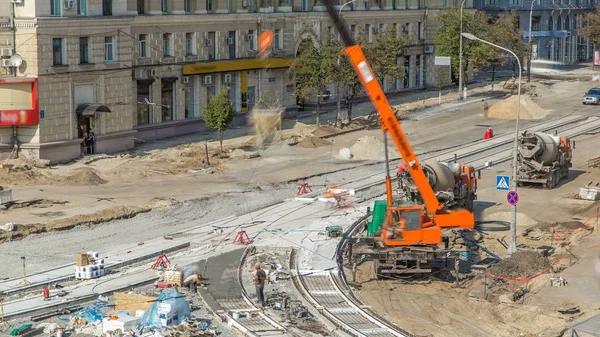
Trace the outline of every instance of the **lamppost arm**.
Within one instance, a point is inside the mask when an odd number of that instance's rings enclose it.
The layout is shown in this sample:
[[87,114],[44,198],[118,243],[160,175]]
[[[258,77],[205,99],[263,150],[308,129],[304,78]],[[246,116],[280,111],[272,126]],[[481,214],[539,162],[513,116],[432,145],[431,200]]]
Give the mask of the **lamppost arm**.
[[[508,49],[479,38],[469,33],[462,33],[462,36],[471,40],[476,40],[502,50],[514,56],[518,63],[519,68],[518,87],[518,96],[516,116],[515,135],[513,146],[512,171],[511,189],[516,192],[517,188],[517,176],[518,154],[518,141],[519,131],[520,109],[521,86],[522,78],[522,69],[520,60],[515,53]],[[510,241],[508,249],[508,254],[511,255],[517,251],[516,244],[516,219],[517,207],[515,203],[511,207]]]

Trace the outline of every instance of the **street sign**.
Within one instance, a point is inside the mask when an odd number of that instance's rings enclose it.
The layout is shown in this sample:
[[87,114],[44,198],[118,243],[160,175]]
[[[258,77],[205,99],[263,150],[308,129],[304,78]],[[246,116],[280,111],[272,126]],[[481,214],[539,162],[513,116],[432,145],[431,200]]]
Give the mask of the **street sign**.
[[450,57],[436,56],[435,55],[434,61],[434,65],[439,66],[450,66],[451,62],[451,58]]
[[507,193],[507,201],[509,204],[513,206],[518,204],[520,197],[519,199],[519,195],[516,191],[512,191],[512,190]]
[[496,189],[499,190],[509,191],[510,182],[510,178],[509,176],[497,175],[496,178]]

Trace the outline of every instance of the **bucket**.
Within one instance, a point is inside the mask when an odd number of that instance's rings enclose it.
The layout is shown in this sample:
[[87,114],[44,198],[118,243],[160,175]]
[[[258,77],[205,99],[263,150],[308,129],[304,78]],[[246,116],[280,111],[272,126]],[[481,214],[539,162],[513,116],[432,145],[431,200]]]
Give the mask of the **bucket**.
[[56,334],[56,337],[63,337],[64,335],[64,329],[60,328],[59,328],[55,330]]

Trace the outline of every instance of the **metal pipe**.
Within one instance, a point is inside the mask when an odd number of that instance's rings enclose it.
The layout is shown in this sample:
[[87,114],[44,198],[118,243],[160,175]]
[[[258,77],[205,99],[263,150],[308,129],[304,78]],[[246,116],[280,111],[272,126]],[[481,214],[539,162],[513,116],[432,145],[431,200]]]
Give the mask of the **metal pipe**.
[[532,15],[533,7],[536,1],[537,0],[532,0],[531,4],[529,20],[529,34],[528,38],[529,50],[528,56],[527,71],[527,82],[530,82],[531,78],[531,67],[532,47]]
[[[12,54],[15,55],[16,53],[16,33],[15,12],[15,3],[11,1],[10,2],[10,24],[12,44]],[[11,67],[11,73],[15,78],[17,75],[17,68],[15,67]]]
[[463,91],[462,69],[463,49],[463,45],[462,41],[463,33],[463,8],[466,1],[467,0],[463,0],[461,4],[460,13],[460,26],[459,59],[459,78],[458,99],[462,99]]
[[[511,190],[517,192],[517,167],[518,163],[517,159],[518,153],[518,139],[519,131],[520,109],[522,70],[521,62],[515,53],[508,49],[479,38],[469,33],[462,33],[463,36],[471,40],[477,40],[481,42],[497,48],[509,53],[517,60],[519,68],[518,87],[518,96],[516,120],[515,131],[515,136],[513,146],[512,172]],[[509,256],[517,251],[516,244],[516,222],[517,208],[516,204],[511,206],[511,214],[510,241],[508,251]]]

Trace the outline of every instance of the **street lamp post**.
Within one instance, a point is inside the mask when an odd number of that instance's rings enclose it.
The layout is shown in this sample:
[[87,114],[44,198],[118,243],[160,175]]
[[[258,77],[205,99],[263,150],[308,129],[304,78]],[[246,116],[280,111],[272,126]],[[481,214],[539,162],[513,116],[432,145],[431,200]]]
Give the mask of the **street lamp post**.
[[527,63],[527,82],[530,82],[531,78],[531,67],[532,47],[532,17],[533,7],[535,3],[538,0],[532,0],[531,5],[529,19],[529,32],[528,41],[529,47]]
[[353,3],[357,0],[352,0],[350,1],[349,1],[345,3],[340,7],[339,11],[340,15],[342,11],[345,6],[349,4]]
[[[515,136],[513,146],[512,170],[511,187],[513,191],[517,191],[517,170],[518,140],[519,130],[520,108],[521,89],[522,71],[521,62],[515,53],[508,49],[479,38],[469,33],[461,33],[466,38],[474,41],[476,40],[507,52],[514,56],[518,63],[519,68],[518,87],[518,93],[516,117]],[[508,249],[508,254],[511,255],[516,252],[516,221],[517,209],[516,204],[511,206],[510,242]]]
[[463,96],[463,83],[462,79],[463,73],[462,67],[463,53],[463,45],[462,41],[463,33],[463,8],[466,1],[467,0],[463,0],[461,4],[460,13],[460,32],[459,53],[459,80],[458,97],[459,101]]

